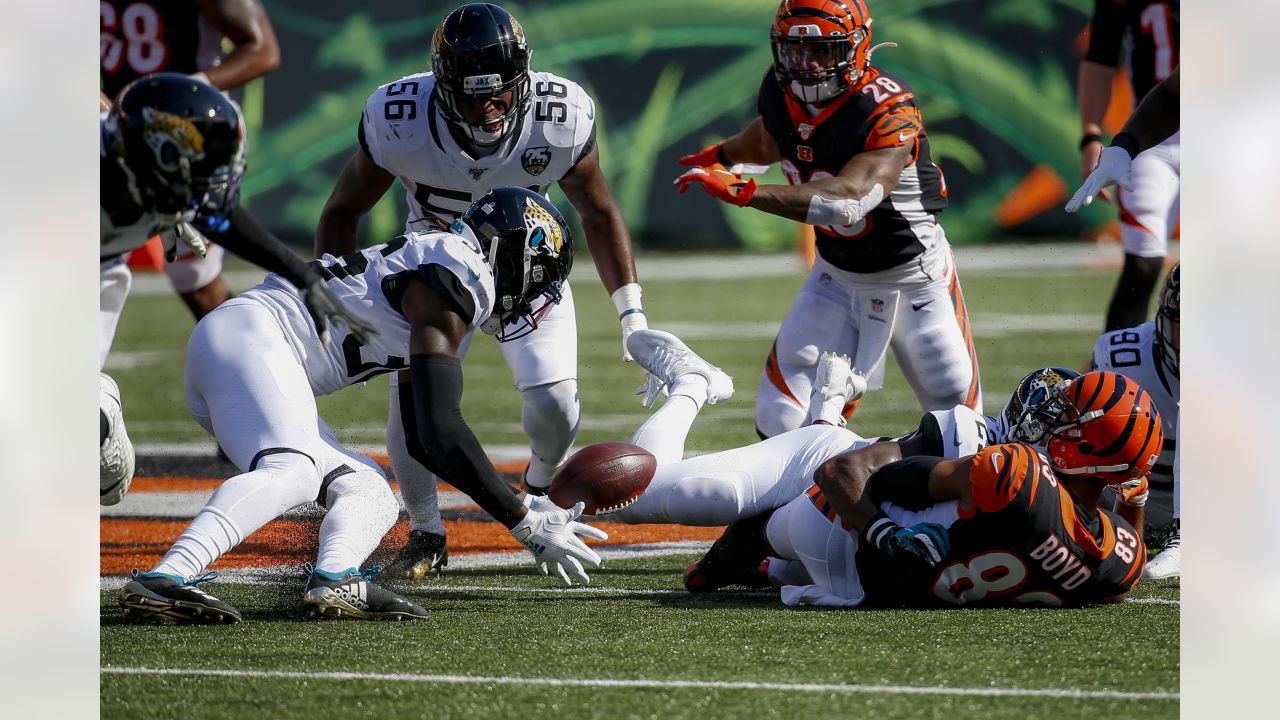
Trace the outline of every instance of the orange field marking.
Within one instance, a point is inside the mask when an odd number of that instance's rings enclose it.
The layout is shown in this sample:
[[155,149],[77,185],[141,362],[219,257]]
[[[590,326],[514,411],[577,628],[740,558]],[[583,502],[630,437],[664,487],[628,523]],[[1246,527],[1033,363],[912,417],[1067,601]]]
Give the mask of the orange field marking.
[[[100,523],[100,575],[122,575],[134,568],[146,570],[155,565],[188,524],[187,520],[161,520],[126,518],[101,518]],[[212,569],[242,568],[301,563],[315,560],[319,519],[277,520],[266,525],[213,565]],[[445,520],[450,554],[460,555],[519,551],[521,547],[500,524],[491,521]],[[641,543],[716,539],[723,532],[721,527],[695,527],[675,525],[625,525],[614,523],[598,523],[611,536],[607,542],[587,541],[592,545]],[[408,521],[400,521],[393,527],[371,559],[371,565],[388,561],[408,539]]]

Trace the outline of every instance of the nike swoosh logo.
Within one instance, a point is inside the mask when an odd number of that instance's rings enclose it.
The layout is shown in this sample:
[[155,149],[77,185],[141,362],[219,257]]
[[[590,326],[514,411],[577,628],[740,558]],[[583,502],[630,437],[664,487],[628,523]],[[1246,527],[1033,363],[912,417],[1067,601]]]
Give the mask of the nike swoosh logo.
[[915,136],[915,133],[909,134],[904,133],[900,132],[898,137],[900,142],[904,142],[911,138]]
[[920,303],[912,303],[911,306],[913,311],[918,311],[932,303],[935,299],[931,299]]

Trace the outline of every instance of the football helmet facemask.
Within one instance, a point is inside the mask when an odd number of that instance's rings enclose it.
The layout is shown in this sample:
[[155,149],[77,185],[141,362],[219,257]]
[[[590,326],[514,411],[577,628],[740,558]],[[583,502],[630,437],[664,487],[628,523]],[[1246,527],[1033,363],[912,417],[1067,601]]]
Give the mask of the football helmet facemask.
[[1163,433],[1160,416],[1149,394],[1135,381],[1112,371],[1092,371],[1072,380],[1056,385],[1052,390],[1062,411],[1048,430],[1048,454],[1056,472],[1067,475],[1086,475],[1116,485],[1148,474],[1163,448]]
[[1059,384],[1080,377],[1079,373],[1065,368],[1055,367],[1044,367],[1031,372],[1022,379],[996,419],[997,426],[1003,437],[1002,442],[1015,442],[1036,445],[1042,442],[1048,429],[1048,424],[1056,420],[1062,411],[1060,400],[1052,391]]
[[[522,26],[504,8],[488,3],[473,3],[458,8],[449,13],[437,28],[433,36],[431,54],[432,71],[436,77],[437,95],[443,116],[457,135],[477,147],[489,147],[499,144],[514,133],[531,103],[529,72],[530,53]],[[475,124],[467,118],[463,108],[493,98],[499,98],[511,92],[507,109],[500,117]]]
[[783,0],[770,31],[775,74],[784,91],[798,102],[819,105],[832,100],[859,83],[870,63],[872,18],[864,0]]
[[1171,268],[1159,296],[1159,302],[1156,319],[1156,354],[1163,367],[1174,376],[1178,376],[1179,370],[1180,338],[1180,291],[1179,274],[1180,262]]
[[212,86],[179,73],[160,73],[136,80],[121,90],[106,118],[112,151],[129,182],[136,199],[148,210],[169,214],[201,209],[220,215],[230,211],[237,201],[239,182],[247,165],[244,121],[237,106]]
[[563,216],[551,202],[537,193],[518,187],[499,187],[491,190],[475,202],[453,226],[454,233],[475,238],[494,277],[495,301],[492,316],[481,325],[482,331],[503,342],[522,337],[536,329],[540,320],[562,297],[561,288],[572,267],[574,246],[571,232]]

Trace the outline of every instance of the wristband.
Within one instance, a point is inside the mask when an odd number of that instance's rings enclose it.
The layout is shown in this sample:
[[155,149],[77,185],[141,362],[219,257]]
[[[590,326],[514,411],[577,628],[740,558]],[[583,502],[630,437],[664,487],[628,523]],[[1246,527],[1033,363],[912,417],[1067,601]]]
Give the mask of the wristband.
[[1101,135],[1096,133],[1087,133],[1082,138],[1078,147],[1082,149],[1087,145],[1093,142],[1097,142],[1101,143],[1103,139]]
[[1130,133],[1122,132],[1113,138],[1111,145],[1113,147],[1118,147],[1126,151],[1131,159],[1135,158],[1139,151],[1140,145],[1138,139]]
[[610,295],[619,314],[618,317],[621,322],[628,316],[637,314],[641,315],[645,314],[641,304],[641,297],[642,293],[641,286],[637,283],[629,283],[620,287]]
[[725,142],[723,141],[716,146],[716,158],[719,163],[727,168],[732,164],[725,152]]
[[884,544],[900,527],[882,512],[878,512],[867,524],[863,534],[866,540],[880,550],[884,551]]

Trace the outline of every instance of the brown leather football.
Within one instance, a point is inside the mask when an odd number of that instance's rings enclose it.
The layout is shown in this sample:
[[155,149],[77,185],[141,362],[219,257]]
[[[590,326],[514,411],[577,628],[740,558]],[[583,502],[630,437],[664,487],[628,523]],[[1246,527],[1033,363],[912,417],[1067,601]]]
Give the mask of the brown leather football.
[[558,472],[548,490],[548,497],[560,507],[570,508],[579,501],[585,502],[585,515],[603,515],[614,512],[636,501],[648,486],[655,474],[657,466],[656,457],[642,448],[625,442],[603,442],[585,447],[573,455]]

